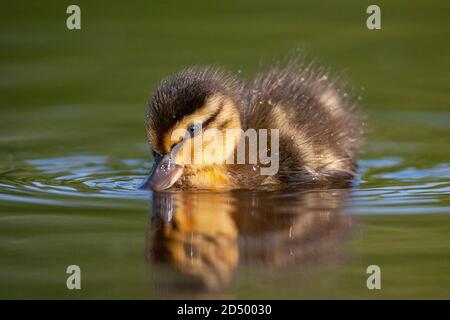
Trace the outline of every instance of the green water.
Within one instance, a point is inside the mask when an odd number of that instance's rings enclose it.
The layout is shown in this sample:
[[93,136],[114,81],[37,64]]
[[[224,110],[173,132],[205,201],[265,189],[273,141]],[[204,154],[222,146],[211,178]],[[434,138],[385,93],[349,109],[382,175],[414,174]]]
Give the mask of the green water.
[[[382,31],[369,31],[365,25],[367,1],[324,2],[320,1],[229,1],[175,2],[137,1],[132,3],[77,1],[82,10],[82,31],[68,31],[65,26],[67,3],[58,1],[0,3],[0,298],[162,298],[181,297],[273,298],[450,298],[450,19],[450,4],[442,1],[377,1],[382,11]],[[151,168],[151,159],[143,124],[148,95],[161,78],[182,67],[194,64],[217,64],[248,77],[278,58],[299,50],[338,72],[344,72],[361,98],[368,129],[366,146],[360,162],[360,176],[353,190],[291,191],[280,194],[243,193],[219,195],[211,205],[232,203],[230,210],[241,209],[243,218],[251,214],[279,223],[279,219],[289,219],[273,233],[264,226],[254,234],[244,226],[257,223],[236,220],[240,230],[234,243],[239,247],[239,263],[230,272],[230,285],[213,293],[176,286],[193,280],[147,258],[154,226],[149,220],[156,202],[150,192],[135,190]],[[290,236],[290,227],[309,226],[296,218],[321,215],[337,218],[336,228],[312,233],[309,238]],[[82,272],[82,290],[66,289],[66,267],[72,264],[80,265]],[[368,290],[366,268],[373,264],[381,266],[381,290]],[[251,256],[258,248],[275,256]],[[273,205],[273,218],[262,213],[267,205]],[[207,205],[212,197],[200,195],[201,203]],[[268,242],[280,245],[270,249]],[[157,244],[165,240],[156,237]]]

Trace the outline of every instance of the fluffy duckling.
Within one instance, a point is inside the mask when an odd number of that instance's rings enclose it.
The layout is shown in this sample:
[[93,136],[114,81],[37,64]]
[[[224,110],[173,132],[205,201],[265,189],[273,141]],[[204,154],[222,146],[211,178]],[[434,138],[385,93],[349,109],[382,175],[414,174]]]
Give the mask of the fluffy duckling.
[[[328,80],[325,73],[316,71],[311,67],[305,67],[293,61],[283,66],[276,66],[267,72],[258,74],[253,80],[247,83],[219,69],[206,67],[186,69],[167,79],[163,80],[150,99],[146,120],[146,128],[156,162],[153,172],[145,183],[154,190],[162,190],[172,187],[206,189],[227,189],[254,188],[262,186],[288,186],[294,184],[325,184],[348,183],[356,173],[355,156],[360,145],[361,135],[361,124],[354,110],[353,100],[333,83]],[[272,133],[271,129],[277,129],[277,149],[271,150],[271,144],[265,150],[278,161],[276,173],[264,175],[258,169],[268,164],[258,159],[256,163],[250,163],[251,156],[246,155],[245,163],[236,163],[236,154],[239,143],[246,142],[247,135],[229,135],[228,132],[245,132],[249,129]],[[218,135],[223,151],[211,153],[208,147]],[[215,134],[204,135],[208,129],[214,129]],[[248,153],[252,143],[247,143],[244,148]],[[262,148],[261,141],[257,145]]]

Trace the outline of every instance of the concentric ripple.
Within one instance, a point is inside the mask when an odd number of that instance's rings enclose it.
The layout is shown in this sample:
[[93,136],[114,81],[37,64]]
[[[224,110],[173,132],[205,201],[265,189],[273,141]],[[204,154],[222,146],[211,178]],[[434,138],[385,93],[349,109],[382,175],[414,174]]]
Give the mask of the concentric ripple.
[[148,199],[148,192],[139,190],[138,187],[150,170],[151,164],[147,161],[139,159],[115,159],[104,156],[82,155],[62,157],[25,160],[22,166],[3,172],[0,176],[0,188],[3,200],[13,200],[16,196],[18,201],[23,201],[22,195],[44,198],[55,196],[64,196],[98,198]]

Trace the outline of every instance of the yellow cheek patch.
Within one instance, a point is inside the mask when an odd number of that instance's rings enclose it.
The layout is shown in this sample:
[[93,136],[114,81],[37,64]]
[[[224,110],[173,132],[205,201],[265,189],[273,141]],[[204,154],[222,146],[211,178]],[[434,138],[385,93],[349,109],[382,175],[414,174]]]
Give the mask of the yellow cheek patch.
[[240,118],[240,114],[231,101],[224,105],[222,112],[219,114],[216,120],[212,126],[213,127],[217,127],[221,124],[226,123],[226,126],[221,130],[232,129],[240,129],[241,127]]
[[[227,129],[241,129],[240,115],[236,107],[230,98],[216,94],[208,99],[204,105],[195,113],[184,118],[178,123],[168,132],[164,136],[164,153],[168,152],[185,137],[189,126],[194,123],[203,124],[213,116],[213,120],[206,127],[202,127],[202,134],[185,141],[184,145],[176,157],[176,162],[181,165],[189,164],[193,163],[200,166],[217,163],[221,164],[225,163],[230,153],[234,148],[235,143],[230,147],[227,145],[234,141],[234,137],[228,139],[226,132]],[[214,155],[208,150],[215,150]]]

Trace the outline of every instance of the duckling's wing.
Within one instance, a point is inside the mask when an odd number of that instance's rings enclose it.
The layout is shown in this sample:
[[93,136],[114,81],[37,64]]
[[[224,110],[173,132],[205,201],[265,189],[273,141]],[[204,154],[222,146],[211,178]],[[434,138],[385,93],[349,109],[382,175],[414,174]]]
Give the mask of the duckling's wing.
[[338,87],[336,82],[330,81],[323,70],[315,69],[311,66],[305,66],[296,62],[292,62],[282,66],[276,66],[267,72],[258,74],[252,82],[246,87],[244,108],[242,119],[244,128],[265,129],[279,129],[280,141],[279,147],[280,164],[278,177],[282,180],[291,181],[305,181],[328,180],[345,176],[353,176],[355,170],[354,157],[361,143],[361,124],[354,107],[354,99],[343,89]]

